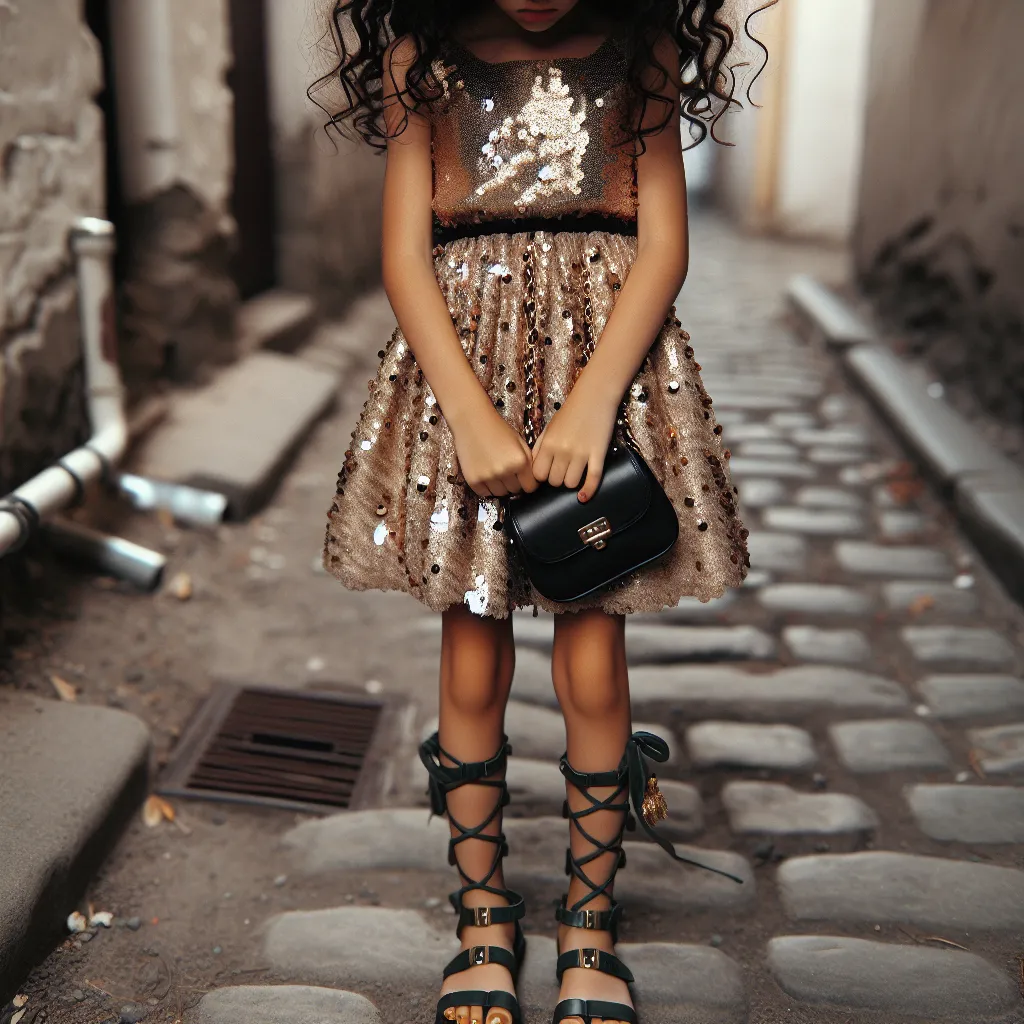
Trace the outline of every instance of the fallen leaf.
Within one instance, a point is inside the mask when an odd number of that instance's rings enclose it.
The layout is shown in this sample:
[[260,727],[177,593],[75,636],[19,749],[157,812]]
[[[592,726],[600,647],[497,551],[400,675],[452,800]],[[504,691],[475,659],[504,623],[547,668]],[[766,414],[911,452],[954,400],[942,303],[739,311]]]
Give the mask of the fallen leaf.
[[913,600],[908,607],[909,615],[916,616],[921,614],[925,611],[935,606],[935,600],[932,595],[922,594]]
[[29,1000],[28,996],[24,994],[16,994],[12,1000],[12,1005],[16,1008],[25,1007]]
[[66,924],[69,931],[73,933],[80,933],[86,931],[89,925],[86,917],[76,910],[68,916]]
[[18,1024],[24,1017],[27,1011],[26,1009],[20,1009],[12,1016],[10,1020],[10,1024]]
[[148,796],[143,808],[143,820],[148,827],[155,827],[165,820],[173,822],[175,818],[175,812],[172,806],[165,800],[155,794]]
[[187,601],[193,596],[193,584],[191,576],[188,573],[180,572],[173,577],[168,586],[169,593],[181,601]]
[[62,701],[69,702],[77,702],[77,691],[74,686],[55,673],[51,673],[49,677],[52,685],[58,696]]
[[982,766],[979,754],[976,749],[971,749],[968,753],[968,758],[970,766],[978,777],[983,780],[986,778],[986,774]]

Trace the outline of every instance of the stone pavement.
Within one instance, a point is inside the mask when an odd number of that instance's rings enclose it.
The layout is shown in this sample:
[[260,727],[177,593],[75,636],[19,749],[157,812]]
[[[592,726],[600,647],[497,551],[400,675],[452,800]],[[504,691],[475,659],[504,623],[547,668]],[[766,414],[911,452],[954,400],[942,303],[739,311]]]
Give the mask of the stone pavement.
[[[631,623],[627,631],[636,722],[654,722],[676,751],[664,774],[672,816],[665,828],[699,857],[743,876],[745,886],[672,863],[652,846],[634,841],[617,889],[628,910],[622,953],[637,973],[641,1012],[646,1023],[1022,1021],[1021,963],[1024,941],[1024,797],[1024,694],[1021,617],[960,535],[944,507],[911,473],[888,433],[849,390],[828,353],[802,345],[779,316],[780,248],[731,235],[713,220],[696,220],[695,266],[680,306],[727,442],[750,540],[752,570],[746,586],[709,606],[693,602]],[[367,995],[393,1016],[398,982],[409,1007],[431,999],[440,965],[455,947],[446,903],[391,904],[385,879],[417,874],[446,892],[445,827],[427,819],[421,770],[413,755],[419,726],[396,758],[400,805],[304,822],[288,833],[280,853],[282,870],[338,882],[376,872],[382,906],[328,905],[279,913],[266,922],[262,955],[291,995],[273,989],[274,1021],[377,1021]],[[547,1019],[554,1001],[551,906],[562,886],[561,780],[555,765],[564,740],[548,677],[549,617],[516,616],[520,653],[507,726],[512,740],[509,878],[529,897],[532,947],[520,993],[531,1020]],[[232,1024],[266,1017],[263,989],[243,987],[214,991],[200,1005],[203,1024]],[[436,645],[436,620],[411,621],[409,639]]]

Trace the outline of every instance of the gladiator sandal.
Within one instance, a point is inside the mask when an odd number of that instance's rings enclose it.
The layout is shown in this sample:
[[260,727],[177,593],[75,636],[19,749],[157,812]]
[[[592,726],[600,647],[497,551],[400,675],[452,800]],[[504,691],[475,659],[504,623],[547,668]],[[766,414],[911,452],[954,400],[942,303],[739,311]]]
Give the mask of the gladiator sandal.
[[[648,772],[645,755],[658,763],[668,760],[669,749],[664,740],[648,732],[637,732],[630,737],[618,769],[585,774],[572,768],[564,754],[559,762],[564,778],[586,798],[587,806],[575,812],[565,801],[562,814],[593,849],[577,859],[567,850],[566,873],[580,880],[589,891],[570,907],[565,895],[554,916],[559,923],[571,928],[610,932],[614,944],[623,908],[611,895],[617,871],[627,863],[622,843],[625,830],[635,828],[638,821],[646,833],[677,861],[704,868],[742,884],[742,878],[679,855],[669,841],[655,831],[654,825],[667,816],[667,806],[657,784],[656,776]],[[555,1006],[553,1024],[559,1024],[567,1018],[580,1018],[587,1024],[594,1018],[638,1024],[635,1009],[623,1003],[567,997]],[[591,968],[631,984],[635,981],[628,967],[614,954],[593,947],[561,951],[556,963],[556,975],[560,984],[565,970],[576,968]],[[622,812],[622,823],[616,836],[609,843],[602,842],[590,834],[585,826],[587,817],[600,811]],[[597,883],[588,875],[588,867],[597,859],[608,854],[617,855],[616,863],[603,882]],[[587,905],[602,896],[610,900],[609,909],[596,910]],[[595,788],[614,789],[607,797],[598,798],[589,791]]]
[[[440,747],[438,734],[434,733],[419,749],[420,758],[428,773],[432,814],[446,817],[458,834],[449,839],[449,864],[456,867],[463,885],[448,897],[457,915],[457,936],[468,926],[484,927],[515,922],[513,949],[491,945],[478,945],[457,954],[443,970],[444,979],[483,964],[496,964],[507,968],[516,984],[526,945],[520,922],[526,912],[523,896],[506,888],[499,888],[489,883],[509,850],[504,832],[492,836],[484,831],[502,812],[509,802],[508,788],[504,778],[489,778],[504,771],[511,748],[505,736],[496,755],[483,762],[462,762]],[[513,1024],[522,1024],[521,1012],[516,996],[508,991],[461,990],[442,996],[437,1004],[435,1024],[454,1021],[457,1006],[481,1006],[484,1011],[484,1023],[490,1020],[489,1011],[499,1008],[510,1013]],[[494,788],[499,794],[493,809],[482,823],[470,826],[460,823],[448,812],[447,793],[468,784]],[[493,861],[485,877],[479,880],[470,878],[459,863],[457,853],[459,844],[471,839],[492,843],[495,848]],[[464,896],[471,891],[486,892],[507,900],[507,906],[469,907],[463,905]],[[452,767],[442,763],[442,758],[452,762]]]

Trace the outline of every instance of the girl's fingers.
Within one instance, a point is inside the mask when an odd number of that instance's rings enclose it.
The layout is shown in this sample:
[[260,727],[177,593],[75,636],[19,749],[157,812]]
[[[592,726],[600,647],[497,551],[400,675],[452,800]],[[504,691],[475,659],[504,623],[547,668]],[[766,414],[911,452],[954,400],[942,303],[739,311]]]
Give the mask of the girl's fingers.
[[525,493],[531,493],[537,489],[540,484],[533,472],[531,468],[528,467],[517,475],[520,490]]
[[568,459],[562,458],[556,458],[552,463],[547,475],[548,481],[554,486],[560,486],[564,483],[565,476],[569,466]]
[[569,488],[574,488],[578,486],[583,478],[584,471],[587,469],[587,460],[578,456],[571,460],[565,474],[564,485]]
[[551,470],[553,459],[538,443],[533,450],[532,470],[534,475],[537,480],[542,481],[550,479],[549,475]]
[[508,494],[514,494],[519,492],[521,488],[520,480],[517,474],[513,474],[502,477],[502,482]]
[[591,499],[596,492],[600,484],[603,474],[605,456],[602,452],[591,456],[587,466],[586,477],[579,494],[579,499],[582,503]]
[[486,482],[491,495],[495,497],[501,497],[506,496],[509,492],[503,481],[499,477]]

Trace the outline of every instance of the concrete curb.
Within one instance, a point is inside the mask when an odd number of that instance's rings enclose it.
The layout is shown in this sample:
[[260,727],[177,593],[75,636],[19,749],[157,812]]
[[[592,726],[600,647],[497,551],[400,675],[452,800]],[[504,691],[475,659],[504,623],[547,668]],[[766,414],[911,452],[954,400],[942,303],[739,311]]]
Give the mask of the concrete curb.
[[0,1006],[6,1002],[31,966],[48,953],[66,932],[65,920],[84,894],[86,887],[147,791],[150,742],[147,727],[133,715],[109,708],[46,700],[3,689],[0,693],[0,851]]
[[832,291],[810,276],[802,275],[792,280],[786,296],[804,331],[838,353],[850,378],[854,381],[925,468],[952,506],[964,529],[1004,585],[1017,601],[1024,601],[1024,471],[985,440],[969,422],[939,398],[929,395],[926,378],[918,368],[892,353],[878,334]]

